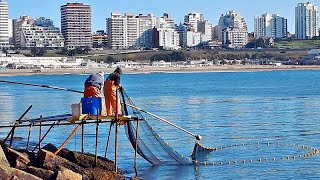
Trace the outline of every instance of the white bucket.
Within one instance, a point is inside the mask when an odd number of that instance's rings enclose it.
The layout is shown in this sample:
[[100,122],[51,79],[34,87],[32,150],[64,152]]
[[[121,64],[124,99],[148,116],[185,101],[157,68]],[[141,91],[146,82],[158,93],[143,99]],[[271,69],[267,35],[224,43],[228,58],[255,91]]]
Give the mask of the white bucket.
[[79,110],[81,110],[79,102],[78,104],[72,104],[71,106],[72,112],[72,116],[80,116],[81,115],[81,111]]

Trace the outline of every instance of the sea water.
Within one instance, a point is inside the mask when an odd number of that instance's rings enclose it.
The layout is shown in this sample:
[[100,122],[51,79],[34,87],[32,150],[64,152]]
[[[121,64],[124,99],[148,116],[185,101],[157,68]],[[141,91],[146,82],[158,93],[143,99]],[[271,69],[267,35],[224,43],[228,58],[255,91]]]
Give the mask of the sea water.
[[[125,74],[121,76],[121,83],[136,105],[159,116],[163,117],[195,134],[203,136],[202,144],[209,147],[220,147],[236,144],[255,144],[261,142],[267,142],[273,145],[277,143],[284,144],[300,144],[320,148],[320,114],[319,110],[320,106],[320,71],[307,70],[293,71],[231,72],[193,73],[169,73]],[[318,155],[307,158],[299,158],[288,160],[280,160],[272,161],[269,157],[285,155],[289,152],[299,156],[300,150],[289,146],[285,149],[278,150],[267,147],[254,145],[245,147],[233,147],[228,150],[211,153],[208,161],[232,160],[241,156],[253,159],[253,163],[241,163],[219,166],[153,166],[138,156],[138,163],[139,175],[145,179],[320,179],[320,159]],[[6,125],[12,123],[32,104],[32,110],[27,114],[26,118],[36,118],[41,115],[46,116],[71,113],[71,105],[79,102],[82,95],[77,93],[20,85],[6,84],[0,83],[0,125]],[[14,81],[54,86],[83,91],[83,83],[88,75],[34,75],[30,76],[7,76],[0,79]],[[195,139],[188,135],[161,122],[150,122],[161,137],[179,152],[187,156],[191,155]],[[119,138],[119,167],[124,170],[126,176],[134,176],[133,161],[134,153],[122,127],[120,127]],[[44,140],[43,144],[52,143],[59,147],[76,126],[70,126],[58,126],[53,129]],[[86,125],[85,130],[85,151],[94,153],[95,125]],[[99,124],[98,154],[104,156],[109,124]],[[77,133],[65,147],[74,150],[81,151],[81,140],[80,133]],[[25,148],[28,128],[16,130],[15,135],[24,138],[13,143],[16,146]],[[112,133],[107,155],[112,161],[114,158],[114,134]],[[31,145],[35,145],[38,141],[39,127],[32,127]],[[0,136],[5,137],[10,129],[0,129]],[[268,161],[258,162],[258,158],[263,158],[268,155]],[[49,128],[42,128],[42,135]]]

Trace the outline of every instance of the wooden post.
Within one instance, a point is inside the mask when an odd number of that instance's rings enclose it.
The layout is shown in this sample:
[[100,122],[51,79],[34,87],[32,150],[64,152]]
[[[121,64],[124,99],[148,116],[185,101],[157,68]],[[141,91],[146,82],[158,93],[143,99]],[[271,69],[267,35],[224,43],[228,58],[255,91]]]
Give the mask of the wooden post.
[[28,133],[28,137],[27,141],[26,150],[28,151],[29,144],[31,133],[31,131],[33,123],[28,124],[30,125]]
[[82,124],[78,124],[78,125],[69,136],[64,142],[56,151],[54,154],[55,155],[57,155],[65,145],[76,132]]

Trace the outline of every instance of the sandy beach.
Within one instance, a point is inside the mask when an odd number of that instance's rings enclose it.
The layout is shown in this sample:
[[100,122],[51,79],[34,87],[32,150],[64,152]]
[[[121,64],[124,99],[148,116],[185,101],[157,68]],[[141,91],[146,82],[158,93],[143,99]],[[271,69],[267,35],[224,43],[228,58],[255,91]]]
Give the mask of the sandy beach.
[[[285,70],[320,70],[320,66],[292,66],[284,65],[280,66],[264,65],[223,65],[219,66],[215,66],[195,67],[154,67],[132,68],[123,68],[123,72],[126,74],[139,73],[171,73],[206,72],[245,72],[262,71]],[[106,73],[110,73],[113,72],[114,68],[92,68],[88,69],[82,68],[76,68],[72,69],[42,69],[41,72],[33,72],[32,69],[10,69],[0,70],[0,76],[7,76],[24,75],[47,74],[88,74],[103,71]]]

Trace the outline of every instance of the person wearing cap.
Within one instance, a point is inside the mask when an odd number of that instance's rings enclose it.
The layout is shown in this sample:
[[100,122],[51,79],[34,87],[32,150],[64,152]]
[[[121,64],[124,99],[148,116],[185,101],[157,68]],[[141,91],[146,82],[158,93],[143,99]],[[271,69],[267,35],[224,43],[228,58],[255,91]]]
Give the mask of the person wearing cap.
[[86,80],[84,84],[84,96],[85,98],[90,97],[102,97],[102,91],[104,80],[104,72],[101,71],[101,72],[93,74],[90,75]]
[[[107,114],[109,116],[118,114],[119,116],[121,113],[121,107],[119,95],[117,99],[116,95],[117,93],[116,94],[117,89],[121,87],[120,82],[120,77],[122,73],[122,71],[120,67],[117,67],[114,71],[114,72],[110,74],[107,78],[104,83],[104,94],[106,106]],[[116,111],[117,108],[117,113]],[[117,100],[118,98],[118,102]]]

